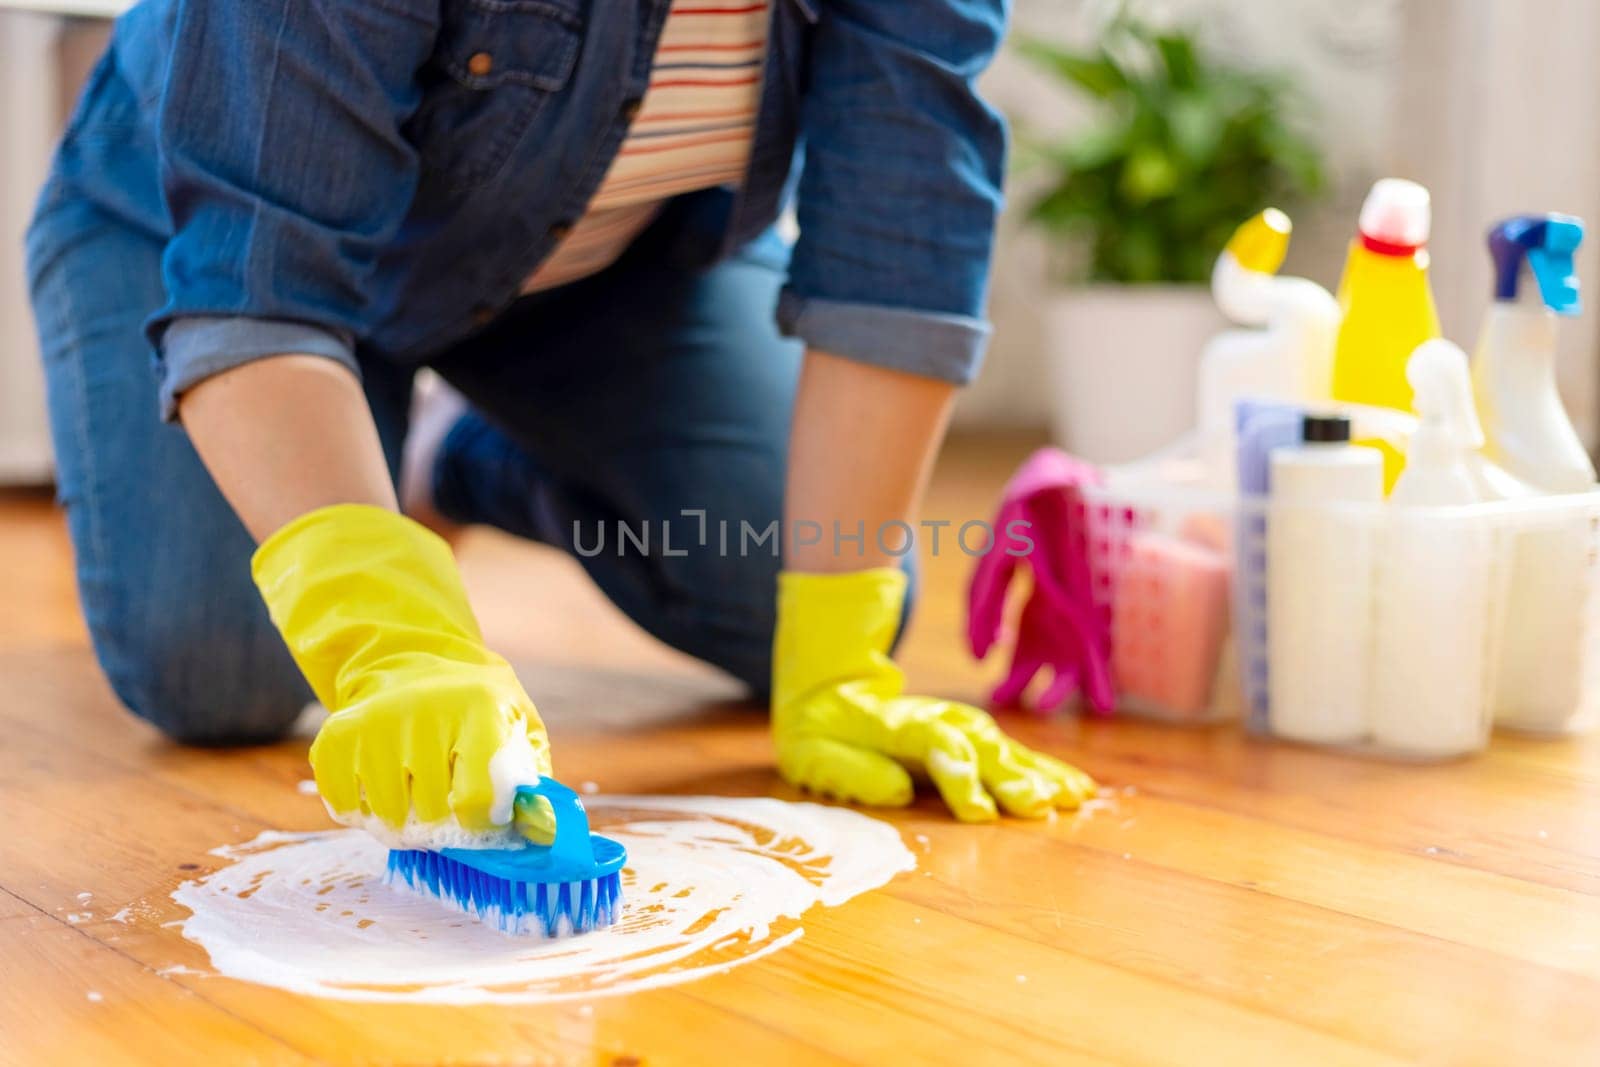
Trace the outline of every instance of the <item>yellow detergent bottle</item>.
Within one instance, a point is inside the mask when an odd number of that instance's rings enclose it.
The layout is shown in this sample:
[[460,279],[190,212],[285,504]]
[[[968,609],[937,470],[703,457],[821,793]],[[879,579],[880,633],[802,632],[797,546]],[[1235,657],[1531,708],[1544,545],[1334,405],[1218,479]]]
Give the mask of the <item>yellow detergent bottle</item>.
[[[1405,373],[1410,356],[1421,343],[1440,336],[1441,330],[1427,275],[1429,262],[1426,247],[1431,221],[1430,196],[1423,186],[1404,179],[1386,178],[1374,184],[1361,210],[1358,236],[1352,241],[1337,296],[1344,315],[1335,344],[1331,393],[1336,400],[1412,411],[1412,390]],[[1385,491],[1392,489],[1404,465],[1404,456],[1386,441],[1362,440],[1384,454]]]

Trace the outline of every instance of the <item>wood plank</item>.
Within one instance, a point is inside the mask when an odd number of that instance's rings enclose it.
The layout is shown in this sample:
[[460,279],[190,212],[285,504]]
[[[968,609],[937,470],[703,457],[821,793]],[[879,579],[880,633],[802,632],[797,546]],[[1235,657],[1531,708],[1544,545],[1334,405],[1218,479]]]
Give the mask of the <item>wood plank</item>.
[[[212,808],[189,792],[168,788],[76,748],[42,752],[8,778],[20,797],[14,808],[23,824],[34,828],[25,841],[0,850],[0,864],[21,884],[38,884],[40,899],[70,900],[86,886],[112,903],[136,896],[143,901],[130,931],[103,919],[80,927],[92,936],[114,938],[118,947],[157,969],[203,969],[206,961],[200,948],[177,940],[161,924],[180,916],[164,894],[186,875],[183,862],[207,871],[217,861],[198,852],[195,841],[246,840],[264,827],[236,808]],[[1041,1035],[1063,1049],[1083,1034],[1102,1052],[1116,1048],[1120,1027],[1095,1027],[1080,1019],[1068,1030],[1054,1014],[1032,1014],[1013,998],[977,1008],[955,991],[928,987],[907,998],[907,1012],[931,1014],[912,1030],[924,1036],[909,1047],[936,1062],[951,1040],[973,1034],[953,1027],[957,1020],[979,1027],[996,1047],[1025,1056]],[[372,1006],[320,1001],[312,1011],[289,1012],[279,1002],[294,997],[237,983],[200,980],[193,986],[230,1011],[307,1049],[349,1046],[352,1025],[367,1033]],[[1247,1022],[1243,1013],[1201,998],[1208,1011],[1191,1008],[1196,1024],[1239,1036],[1235,1045],[1245,1052],[1256,1041],[1277,1042],[1294,1027],[1263,1016]],[[116,803],[141,811],[139,845],[119,843],[97,856],[71,846],[105,824],[100,812]],[[431,1013],[379,1008],[385,1051],[424,1048],[437,1027],[418,1021]],[[457,1047],[496,1047],[503,1035],[474,1019],[503,1017],[505,1008],[474,1009],[448,1028]],[[787,972],[795,963],[793,949],[708,981],[736,988],[721,1003],[739,1006],[739,1014],[749,1015],[740,990],[748,969]],[[972,925],[949,919],[929,946],[965,943],[975,953],[992,934]],[[1007,963],[1048,973],[1055,952],[1019,941],[1015,946],[1000,946]],[[852,1045],[873,1029],[839,1031],[823,1049],[859,1061],[865,1053]],[[780,1030],[789,1041],[804,1040],[811,1030],[795,1030],[789,1018],[760,1018],[762,1028]],[[649,1029],[656,1013],[642,1013],[646,1034],[634,1042],[659,1048],[666,1040]],[[737,1016],[719,1021],[718,1032],[738,1030]],[[963,976],[978,973],[979,963],[971,961],[960,970]],[[1330,1040],[1327,1062],[1342,1060]],[[648,993],[630,999],[647,1003],[662,994]],[[871,1017],[884,1019],[882,1007],[874,1004]],[[187,985],[198,980],[179,973],[177,980]],[[843,1010],[843,1001],[831,1005],[830,1012]],[[921,973],[928,960],[909,970]],[[1278,1036],[1260,1037],[1263,1028]]]
[[129,1062],[133,1056],[150,1063],[192,1063],[195,1049],[204,1048],[208,1057],[232,1064],[296,1064],[310,1062],[304,1055],[87,934],[35,910],[11,895],[0,890],[0,910],[24,913],[0,922],[0,1064],[80,1064]]
[[[0,844],[0,883],[44,912],[92,916],[68,928],[73,934],[98,939],[232,1014],[318,1058],[346,1059],[354,1049],[379,1062],[484,1061],[514,1047],[530,1057],[568,1062],[595,1049],[626,1057],[693,1058],[703,1033],[714,1032],[731,1055],[794,1063],[830,1062],[828,1055],[796,1038],[775,1053],[769,1029],[727,1007],[699,1001],[672,990],[650,993],[655,1009],[618,1018],[608,1002],[563,1005],[459,1007],[363,1004],[311,999],[237,981],[204,977],[208,962],[204,951],[164,925],[184,915],[167,895],[179,882],[215,868],[219,861],[204,851],[215,844],[247,840],[268,826],[240,810],[213,806],[193,793],[114,765],[81,749],[38,747],[39,754],[20,766],[0,767],[0,802],[27,830]],[[287,827],[326,825],[326,817],[312,799],[290,792],[297,816]],[[140,813],[138,836],[109,834],[105,811],[131,811]],[[126,922],[111,917],[127,905],[134,911]],[[91,892],[92,907],[79,904],[77,893]]]
[[[1274,893],[1271,887],[1251,886],[1084,847],[1081,834],[1066,842],[1042,833],[1030,840],[1014,833],[983,844],[984,864],[1000,872],[994,877],[972,876],[966,858],[933,845],[923,863],[923,877],[912,877],[887,891],[939,914],[954,915],[1142,975],[1151,976],[1330,1033],[1357,1034],[1379,1047],[1421,1058],[1448,1050],[1445,1062],[1501,1061],[1521,1054],[1529,1027],[1540,1027],[1547,1041],[1572,1056],[1600,1046],[1600,1024],[1583,1007],[1600,1001],[1600,981]],[[1178,820],[1165,824],[1168,835],[1196,829]]]
[[[1155,744],[1134,758],[1109,760],[1091,755],[1078,760],[1112,784],[1137,778],[1144,787],[1128,797],[1112,793],[1120,807],[1137,806],[1141,797],[1159,798],[1246,820],[1265,819],[1281,826],[1582,893],[1594,893],[1599,834],[1588,808],[1555,790],[1514,777],[1499,788],[1536,792],[1542,803],[1534,818],[1488,804],[1483,815],[1493,833],[1451,819],[1452,808],[1436,799],[1438,791],[1453,800],[1458,790],[1436,786],[1430,768],[1389,770],[1391,778],[1417,774],[1428,788],[1404,789],[1405,782],[1330,782],[1326,788],[1287,793],[1230,781],[1224,773],[1208,776],[1203,767],[1174,766],[1147,758]],[[672,725],[660,725],[622,742],[610,727],[586,729],[560,722],[555,728],[564,768],[577,780],[607,779],[616,767],[620,747],[648,752],[650,767],[626,767],[633,788],[682,792],[729,791],[752,795],[784,790],[773,776],[763,723],[753,715],[731,712]],[[255,788],[241,788],[245,766],[275,767],[266,780],[291,785],[308,774],[301,751],[269,759],[260,752],[218,754],[206,762],[172,757],[172,747],[150,742],[140,758],[151,771],[247,806],[260,797]],[[108,734],[95,741],[109,752],[128,752],[130,740]],[[1072,748],[1047,742],[1044,747],[1074,758]],[[67,722],[56,723],[63,733],[77,728]],[[1106,847],[1126,851],[1113,840]]]
[[[917,903],[912,923],[902,916],[898,925],[917,934],[917,952],[902,950],[894,958],[917,958],[920,971],[922,938],[931,936],[945,942],[956,936],[923,916],[961,917],[980,929],[989,924],[1049,950],[1029,958],[1028,950],[1004,947],[1008,967],[1022,959],[1039,971],[1040,987],[1059,989],[1084,980],[1104,987],[1108,971],[1155,978],[1159,994],[1144,992],[1147,998],[1182,1001],[1178,991],[1187,986],[1199,997],[1223,993],[1241,1009],[1260,1007],[1287,1020],[1307,1022],[1311,1031],[1337,1033],[1363,1018],[1357,1006],[1407,973],[1438,979],[1430,962],[1430,938],[1399,938],[1404,950],[1391,948],[1386,967],[1365,964],[1366,949],[1397,937],[1394,931],[1363,929],[1343,916],[1306,908],[1276,923],[1276,938],[1262,942],[1254,923],[1237,922],[1213,943],[1177,941],[1189,959],[1174,959],[1172,949],[1153,949],[1139,922],[1160,914],[1166,900],[1168,934],[1182,932],[1200,892],[1185,879],[1153,878],[1147,864],[1138,870],[1112,851],[1124,843],[1113,834],[1106,849],[1095,835],[1117,826],[1115,814],[1103,813],[1053,826],[1013,824],[1003,829],[955,827],[931,805],[902,817],[908,835],[927,838],[923,877],[910,879],[910,890],[894,887],[887,893]],[[86,780],[107,795],[132,798],[150,823],[178,828],[173,843],[188,845],[187,862],[209,863],[194,847],[201,826],[209,826],[222,839],[247,839],[265,825],[299,828],[326,824],[318,802],[292,789],[294,771],[281,765],[300,758],[293,746],[201,757],[164,747],[161,751],[182,759],[154,758],[158,771],[142,778],[133,770],[148,757],[132,756],[117,774],[107,769],[111,756],[85,756],[87,746],[38,756],[20,773],[37,777],[22,782],[29,798],[54,804],[54,795],[81,794]],[[1296,968],[1295,955],[1317,962],[1337,955],[1329,946],[1343,944],[1342,969],[1367,973],[1370,982],[1342,981],[1350,996],[1331,1002],[1333,1011],[1314,1010],[1327,999],[1283,1000],[1275,996],[1274,981],[1313,989],[1323,980],[1319,971]],[[1595,990],[1567,989],[1530,969],[1516,970],[1508,960],[1456,953],[1451,960],[1481,986],[1486,977],[1509,972],[1526,984],[1547,986],[1558,1001],[1571,1004]],[[1249,915],[1271,927],[1273,909],[1250,903],[1261,894],[1238,884],[1238,872],[1221,871],[1207,888],[1219,915]],[[136,945],[158,965],[204,966],[202,954],[161,951],[169,937],[155,922],[173,916],[157,913],[142,934],[108,933]],[[1077,931],[1124,930],[1128,936],[1087,940],[1035,928],[1029,901],[1041,899],[1051,883],[1062,885],[1052,895],[1059,905],[1055,915]],[[61,838],[34,842],[33,855],[58,856],[70,851],[68,842],[93,831],[95,805],[92,794],[73,818],[60,818]],[[1360,1033],[1377,1033],[1400,1049],[1413,1049],[1415,1027],[1402,1012],[1393,1024],[1373,1026],[1370,1018]],[[942,1009],[975,1016],[978,1024],[1016,1030],[1038,1026],[1036,1017],[992,1017],[992,1009],[974,1010],[950,1003]],[[30,869],[22,859],[7,864],[29,875],[55,879],[57,898],[65,897],[89,875]],[[1074,1033],[1089,1033],[1097,1039],[1091,1050],[1104,1055],[1115,1047],[1115,1034],[1074,1019],[1074,1030],[1053,1035],[1068,1049]],[[313,1037],[295,1034],[301,1048],[347,1039],[342,1021],[312,1028]],[[1507,1017],[1504,1026],[1478,1036],[1477,1043],[1490,1051],[1508,1045],[1519,1020]],[[1220,974],[1206,974],[1194,956],[1212,953],[1237,961]],[[738,989],[726,1000],[748,1011],[742,971],[715,981]],[[1551,1045],[1568,1049],[1596,1038],[1592,1030],[1571,1035],[1553,1034]],[[939,1000],[919,990],[903,999],[917,1012],[940,1008]],[[1449,1008],[1448,996],[1417,997],[1400,1008]],[[195,803],[209,793],[220,806],[198,824]],[[929,1047],[916,1050],[920,1056],[936,1056],[949,1031],[935,1029]],[[863,936],[854,925],[825,940],[849,944]],[[583,760],[600,742],[578,739],[570,755]],[[1249,1036],[1252,1028],[1230,1017],[1218,1029]],[[807,922],[828,931],[836,919],[827,911]],[[250,1018],[256,1017],[248,1004],[235,1004],[230,993],[221,1002]],[[757,778],[732,791],[758,793],[769,783]],[[881,1008],[868,1002],[862,1022],[884,1017]],[[977,840],[987,859],[975,868],[970,843]],[[1055,974],[1062,967],[1089,969],[1090,977]],[[475,1030],[491,1047],[497,1031],[481,1025]],[[112,869],[128,870],[134,857],[115,856]],[[874,1051],[848,1047],[826,1049],[847,1056]],[[149,789],[155,780],[171,787],[171,798]],[[846,1011],[848,1000],[830,1005],[830,1017]],[[149,883],[149,876],[118,888],[124,892]],[[1171,813],[1170,824],[1182,831],[1182,810]],[[1049,873],[1041,878],[1026,876],[1035,863]],[[1206,1017],[1190,1008],[1191,1024],[1199,1027]],[[1161,811],[1144,816],[1153,826],[1163,823]],[[42,820],[48,808],[30,812],[25,798],[23,811]],[[758,742],[760,734],[745,729],[746,745]],[[73,772],[72,767],[87,760],[93,766],[87,772]],[[1138,1059],[1137,1046],[1121,1049],[1119,1054]],[[989,978],[989,985],[1014,977],[1016,972]],[[812,951],[807,943],[782,955]],[[1031,838],[1034,834],[1057,835],[1042,843]],[[403,1026],[406,1043],[419,1039]],[[162,892],[183,875],[172,873]],[[1488,989],[1505,989],[1505,981],[1495,981]],[[722,744],[740,735],[724,732]],[[978,964],[964,970],[976,977]],[[1420,1031],[1434,1041],[1443,1036]],[[27,723],[13,725],[26,734]],[[1204,834],[1183,835],[1203,841]],[[705,996],[697,985],[691,995]],[[782,1027],[782,1019],[764,1025]]]
[[[929,910],[911,914],[889,893],[861,898],[815,919],[819,933],[782,954],[783,968],[740,968],[723,977],[738,989],[739,1003],[800,1034],[819,1016],[838,1021],[849,1036],[869,1035],[872,1043],[853,1057],[864,1063],[879,1062],[921,1031],[939,1041],[930,1054],[935,1062],[972,1063],[975,1056],[992,1055],[995,1062],[1173,1062],[1163,1034],[1149,1025],[1153,1005],[1186,1034],[1186,1052],[1196,1063],[1274,1063],[1286,1046],[1301,1050],[1304,1062],[1323,1064],[1378,1064],[1404,1061],[1363,1045],[1355,1035],[1324,1034],[1195,992]],[[792,990],[796,967],[803,968],[801,997]],[[823,991],[844,988],[849,1000],[828,999]],[[829,936],[837,926],[847,923],[848,937]],[[754,983],[772,983],[759,992],[747,988]]]
[[[1031,743],[1054,749],[1053,731],[1073,729],[1085,764],[1109,784],[1233,813],[1584,893],[1600,893],[1600,783],[1576,773],[1570,782],[1517,760],[1499,761],[1494,750],[1476,761],[1436,766],[1395,765],[1243,739],[1223,728],[1194,731],[1136,723],[1066,726],[1008,721],[1008,726]],[[1584,740],[1568,747],[1581,753],[1594,742]]]
[[[1600,1063],[1600,741],[1499,737],[1484,758],[1432,768],[1390,764],[1244,739],[1232,730],[1007,716],[1008,730],[1082,765],[1113,787],[1089,815],[1047,823],[957,826],[931,796],[888,817],[918,854],[919,871],[838,908],[812,910],[800,942],[758,962],[689,985],[582,1004],[471,1007],[371,1005],[312,999],[170,968],[204,968],[204,952],[160,924],[178,916],[169,890],[218,861],[205,850],[271,828],[325,827],[320,803],[295,788],[308,775],[304,740],[239,752],[183,751],[116,709],[82,644],[58,519],[40,500],[0,503],[0,589],[19,576],[40,610],[1,619],[0,805],[17,827],[0,848],[0,1036],[40,1012],[21,1062],[118,1061],[169,1048],[155,1027],[193,1039],[167,1061],[293,1062],[300,1058],[402,1062],[705,1063],[1051,1062]],[[763,717],[724,680],[656,645],[596,598],[571,562],[476,532],[464,542],[464,569],[491,641],[512,652],[551,725],[562,776],[620,791],[799,796],[775,778]],[[1002,664],[973,664],[962,649],[965,556],[925,560],[923,605],[901,657],[917,686],[980,701]],[[1032,443],[1017,441],[952,450],[941,461],[930,516],[987,519],[1002,478]],[[130,983],[131,1019],[110,1015],[88,982],[104,971]],[[129,923],[111,920],[124,905],[141,902]]]
[[[1600,903],[1566,891],[1425,856],[1379,852],[1349,840],[1252,819],[1206,805],[1183,804],[1149,791],[1110,799],[1117,811],[1073,822],[1074,841],[1118,855],[1137,856],[1141,863],[1215,879],[1588,976],[1600,976],[1600,957],[1590,945],[1600,945]],[[236,753],[205,761],[179,760],[195,790],[262,817],[271,825],[315,826],[323,824],[320,806],[288,791],[291,780],[277,772],[263,777],[254,773],[265,757],[257,753]],[[607,751],[603,764],[616,768],[615,745],[579,736],[559,739],[568,760],[581,774],[594,764],[583,756],[603,743]],[[676,764],[691,753],[675,750],[659,731],[650,744],[650,762]],[[736,737],[747,750],[761,745],[759,730],[748,727],[723,737]],[[1484,925],[1475,918],[1493,907],[1503,921]],[[748,792],[769,792],[773,782],[756,779]],[[1014,831],[1033,835],[1040,827],[1018,823]],[[166,777],[165,760],[155,759],[154,774]]]
[[0,590],[5,590],[5,603],[19,606],[21,610],[0,611],[0,649],[14,651],[28,648],[83,647],[88,637],[77,603],[70,546],[61,515],[46,494],[36,490],[0,489],[0,546]]

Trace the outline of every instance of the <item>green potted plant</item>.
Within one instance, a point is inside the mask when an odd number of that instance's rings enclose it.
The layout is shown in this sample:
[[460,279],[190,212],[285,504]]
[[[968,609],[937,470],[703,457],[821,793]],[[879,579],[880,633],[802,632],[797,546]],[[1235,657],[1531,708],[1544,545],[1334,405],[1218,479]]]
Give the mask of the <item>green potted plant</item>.
[[1286,77],[1226,63],[1202,49],[1192,28],[1156,29],[1122,7],[1106,22],[1093,48],[1077,51],[1034,38],[1021,41],[1020,52],[1091,100],[1094,117],[1064,138],[1049,143],[1024,136],[1030,166],[1048,171],[1049,179],[1028,210],[1028,220],[1050,238],[1053,268],[1066,287],[1047,312],[1057,439],[1069,450],[1101,463],[1133,460],[1174,439],[1193,424],[1196,361],[1205,340],[1223,324],[1205,285],[1217,255],[1237,225],[1266,206],[1292,207],[1320,193],[1324,179],[1319,151],[1292,118],[1298,100]]

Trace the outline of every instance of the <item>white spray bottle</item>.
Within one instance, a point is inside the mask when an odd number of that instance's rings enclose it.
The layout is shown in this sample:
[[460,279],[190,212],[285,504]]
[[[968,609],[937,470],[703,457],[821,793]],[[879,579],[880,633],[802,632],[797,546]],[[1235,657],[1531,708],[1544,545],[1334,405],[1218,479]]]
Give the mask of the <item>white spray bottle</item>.
[[1418,346],[1407,361],[1406,378],[1414,393],[1414,407],[1420,417],[1406,450],[1406,464],[1389,498],[1391,505],[1405,507],[1457,506],[1478,503],[1484,498],[1474,455],[1486,442],[1474,405],[1467,355],[1453,342],[1434,338]]
[[[1495,274],[1495,300],[1487,313],[1473,368],[1474,392],[1487,439],[1486,454],[1522,482],[1545,494],[1582,493],[1595,487],[1596,473],[1560,401],[1554,368],[1559,315],[1576,315],[1581,308],[1572,258],[1584,235],[1580,219],[1554,213],[1513,217],[1494,226],[1487,237]],[[1586,684],[1587,572],[1592,539],[1586,515],[1529,522],[1514,537],[1504,613],[1507,619],[1492,708],[1496,725],[1542,733],[1565,733],[1580,727],[1591,710]]]
[[1233,486],[1235,404],[1242,399],[1269,399],[1300,405],[1321,403],[1330,396],[1333,348],[1341,315],[1337,302],[1327,290],[1306,278],[1276,276],[1287,250],[1293,223],[1282,211],[1270,208],[1240,225],[1216,261],[1211,278],[1211,292],[1222,313],[1245,329],[1228,330],[1214,337],[1204,348],[1199,363],[1197,423],[1210,478],[1223,486]]
[[1419,420],[1406,448],[1406,463],[1389,498],[1390,511],[1375,550],[1371,722],[1373,743],[1397,754],[1436,758],[1463,754],[1482,747],[1489,725],[1483,658],[1489,635],[1490,533],[1475,516],[1438,510],[1476,504],[1485,499],[1477,453],[1485,440],[1474,409],[1467,355],[1449,340],[1431,339],[1418,346],[1407,361],[1406,374]]
[[[1487,439],[1486,456],[1527,485],[1546,493],[1582,492],[1595,487],[1596,472],[1560,401],[1554,372],[1559,315],[1579,314],[1579,283],[1573,269],[1573,254],[1583,239],[1582,222],[1572,216],[1553,214],[1516,216],[1494,225],[1487,238],[1495,273],[1494,300],[1487,313],[1474,359],[1473,384],[1477,407]],[[1536,285],[1525,284],[1530,273]]]

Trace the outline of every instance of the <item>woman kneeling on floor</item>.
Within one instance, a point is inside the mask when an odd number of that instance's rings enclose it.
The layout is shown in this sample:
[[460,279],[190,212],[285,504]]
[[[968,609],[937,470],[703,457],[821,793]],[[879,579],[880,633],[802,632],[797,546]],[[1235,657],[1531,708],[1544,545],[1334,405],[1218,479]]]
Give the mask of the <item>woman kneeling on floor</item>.
[[[28,237],[30,280],[45,357],[54,437],[84,608],[99,659],[122,702],[174,738],[197,744],[248,744],[280,738],[312,694],[332,712],[311,750],[317,785],[335,816],[397,839],[449,820],[474,833],[550,838],[547,807],[512,808],[512,786],[550,772],[550,750],[536,708],[504,660],[484,646],[446,542],[425,526],[482,523],[575,552],[599,588],[647,631],[769,695],[779,770],[791,783],[870,805],[905,805],[923,771],[962,820],[1075,807],[1093,788],[1081,772],[1012,742],[977,708],[907,694],[890,654],[909,608],[905,547],[872,535],[913,521],[955,390],[975,374],[988,333],[983,308],[1004,156],[1004,126],[973,88],[1003,33],[1003,1],[785,0],[729,5],[702,0],[437,0],[424,4],[145,0],[122,18],[66,132]],[[450,385],[408,428],[413,376],[423,366]],[[730,543],[703,531],[798,528],[834,534]],[[671,551],[610,537],[618,527],[673,531]],[[774,225],[792,200],[800,228],[792,245]]]

